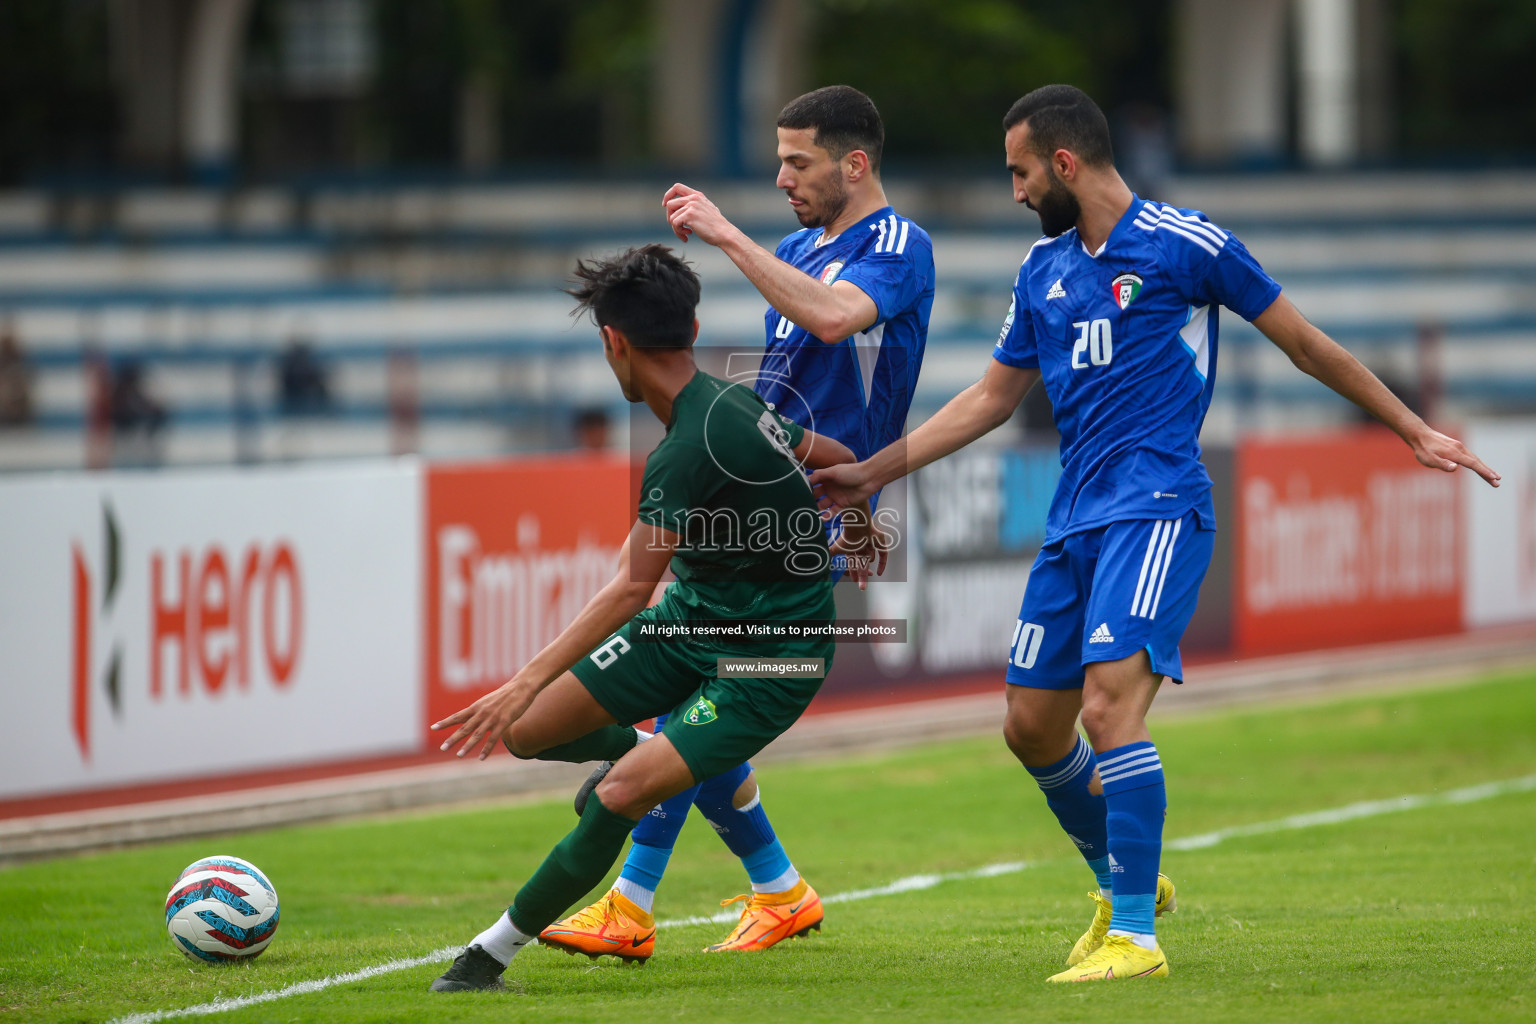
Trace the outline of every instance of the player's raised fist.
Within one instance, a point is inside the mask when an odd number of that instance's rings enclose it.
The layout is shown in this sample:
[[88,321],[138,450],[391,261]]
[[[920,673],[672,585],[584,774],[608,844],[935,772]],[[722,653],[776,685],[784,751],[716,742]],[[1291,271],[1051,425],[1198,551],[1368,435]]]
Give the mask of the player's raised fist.
[[718,245],[734,227],[704,193],[678,182],[663,197],[669,225],[676,236],[685,243],[693,234],[711,245]]

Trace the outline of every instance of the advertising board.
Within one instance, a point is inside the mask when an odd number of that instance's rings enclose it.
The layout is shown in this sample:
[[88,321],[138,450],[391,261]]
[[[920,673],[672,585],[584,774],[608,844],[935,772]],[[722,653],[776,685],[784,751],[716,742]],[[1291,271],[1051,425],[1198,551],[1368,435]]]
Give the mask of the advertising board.
[[1244,441],[1238,449],[1235,509],[1237,529],[1234,640],[1239,654],[1254,655],[1383,641],[1458,631],[1463,621],[1462,480],[1465,474],[1446,474],[1421,467],[1401,440],[1383,429],[1364,429],[1301,439]]
[[419,715],[419,470],[413,462],[323,468],[103,474],[16,478],[0,486],[0,740],[0,797],[70,791],[410,750],[416,746]]
[[432,466],[426,471],[424,532],[425,704],[423,743],[430,741],[426,727],[500,685],[572,621],[588,599],[612,578],[618,566],[620,549],[633,521],[629,461],[616,458],[584,456],[460,466]]
[[1465,610],[1466,624],[1472,628],[1536,619],[1536,420],[1481,421],[1469,425],[1465,441],[1469,448],[1502,475],[1501,487],[1493,489],[1472,473],[1459,473],[1467,493],[1467,580]]

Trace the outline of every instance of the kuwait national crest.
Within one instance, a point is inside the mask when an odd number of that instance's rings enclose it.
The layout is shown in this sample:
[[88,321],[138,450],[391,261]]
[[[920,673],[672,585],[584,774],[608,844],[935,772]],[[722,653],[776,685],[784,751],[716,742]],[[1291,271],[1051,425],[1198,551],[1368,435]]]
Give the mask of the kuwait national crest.
[[1131,304],[1141,292],[1144,283],[1141,277],[1133,273],[1124,273],[1114,278],[1111,284],[1112,296],[1118,307],[1123,310]]

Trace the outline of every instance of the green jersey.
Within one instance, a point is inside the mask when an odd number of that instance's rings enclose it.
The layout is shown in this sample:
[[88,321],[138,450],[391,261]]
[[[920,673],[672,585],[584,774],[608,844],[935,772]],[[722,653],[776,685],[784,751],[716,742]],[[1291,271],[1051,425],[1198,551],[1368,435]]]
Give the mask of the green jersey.
[[772,411],[749,385],[729,383],[699,371],[675,397],[666,436],[646,460],[639,500],[638,519],[677,534],[681,541],[671,562],[678,599],[704,617],[830,619],[834,616],[826,531],[803,470],[791,452],[804,436],[804,428]]

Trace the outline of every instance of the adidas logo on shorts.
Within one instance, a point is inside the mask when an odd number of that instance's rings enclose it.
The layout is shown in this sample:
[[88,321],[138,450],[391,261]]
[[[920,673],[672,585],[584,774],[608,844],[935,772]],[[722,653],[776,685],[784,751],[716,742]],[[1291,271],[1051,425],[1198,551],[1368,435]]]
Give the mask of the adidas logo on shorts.
[[1089,643],[1113,643],[1115,639],[1109,630],[1107,623],[1102,623],[1094,631],[1090,637]]

